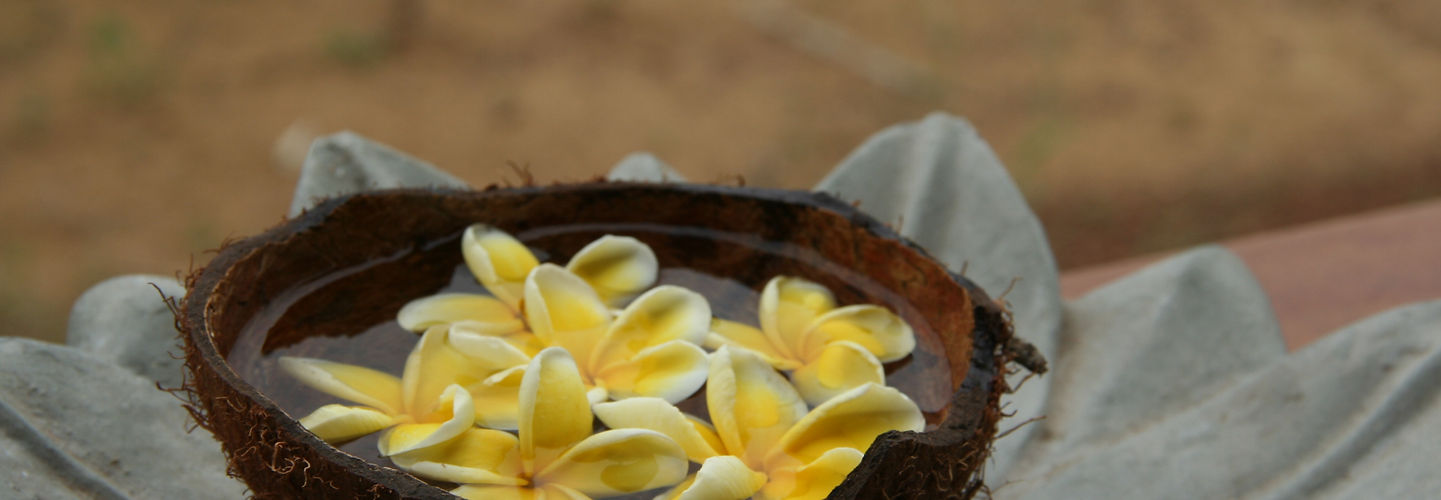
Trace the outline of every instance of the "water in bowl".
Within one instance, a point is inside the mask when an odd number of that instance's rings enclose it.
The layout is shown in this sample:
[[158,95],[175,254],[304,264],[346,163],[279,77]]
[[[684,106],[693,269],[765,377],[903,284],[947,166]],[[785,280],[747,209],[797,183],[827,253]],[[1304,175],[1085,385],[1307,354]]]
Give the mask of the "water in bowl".
[[[306,387],[279,369],[276,363],[281,356],[310,357],[369,367],[398,375],[418,336],[398,326],[394,315],[409,300],[436,293],[487,293],[461,261],[458,234],[420,245],[414,250],[348,268],[278,294],[243,330],[226,358],[234,370],[295,419],[323,405],[338,402],[334,397]],[[543,261],[562,263],[585,244],[605,234],[629,235],[651,244],[662,264],[657,284],[672,284],[693,290],[707,297],[715,316],[756,326],[759,293],[774,268],[820,281],[830,281],[842,305],[865,302],[886,306],[909,322],[916,332],[917,346],[912,355],[884,366],[888,384],[911,396],[925,415],[930,429],[940,424],[952,396],[949,367],[936,333],[903,298],[864,275],[827,260],[813,250],[788,243],[762,241],[753,235],[720,232],[705,228],[631,224],[575,224],[523,230],[515,233]],[[375,449],[379,433],[339,445],[341,450],[374,463],[388,465]],[[703,390],[677,406],[686,412],[708,420]],[[764,262],[728,262],[726,255],[754,255],[758,251]],[[650,498],[652,492],[634,498]],[[745,246],[746,252],[732,251]]]

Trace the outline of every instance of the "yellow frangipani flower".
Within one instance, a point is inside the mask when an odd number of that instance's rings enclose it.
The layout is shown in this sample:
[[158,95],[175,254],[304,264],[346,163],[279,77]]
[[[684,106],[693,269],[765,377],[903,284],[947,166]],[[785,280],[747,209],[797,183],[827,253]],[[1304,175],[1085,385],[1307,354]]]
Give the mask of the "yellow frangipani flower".
[[[633,238],[607,235],[581,249],[566,268],[539,263],[524,245],[503,231],[479,224],[466,229],[462,246],[469,267],[495,297],[472,294],[439,294],[410,302],[397,315],[401,326],[414,330],[441,325],[451,325],[451,344],[473,356],[508,360],[518,368],[543,347],[565,346],[577,357],[594,402],[612,397],[653,396],[678,402],[696,391],[705,379],[705,353],[699,346],[709,329],[710,309],[704,298],[683,288],[665,285],[648,291],[617,313],[612,306],[628,301],[655,281],[659,266],[651,249]],[[523,369],[496,374],[483,390],[468,386],[478,400],[492,399],[503,405],[507,387],[512,395]],[[479,417],[482,426],[513,429],[513,412],[494,411]]]
[[874,438],[887,430],[920,431],[925,422],[916,404],[896,389],[870,383],[851,389],[808,411],[799,394],[769,363],[750,350],[722,347],[711,356],[706,391],[712,427],[656,398],[635,398],[595,405],[594,412],[608,426],[615,429],[633,428],[654,430],[673,438],[692,460],[703,464],[694,476],[669,491],[664,498],[720,500],[756,497],[764,499],[818,499],[826,497],[859,462]]
[[[469,320],[494,336],[524,332],[525,326],[520,317],[525,282],[529,274],[541,263],[527,247],[508,233],[488,225],[476,224],[466,229],[462,237],[462,254],[471,272],[492,296],[457,293],[439,294],[419,299],[408,304],[399,312],[397,319],[403,328],[418,332],[435,325]],[[657,280],[659,265],[653,251],[643,243],[631,237],[605,235],[580,250],[565,268],[588,283],[609,307],[618,307],[652,285]]]
[[740,323],[718,319],[714,320],[704,344],[711,349],[726,345],[745,348],[755,352],[777,369],[791,371],[790,378],[809,406],[816,406],[833,397],[867,383],[885,384],[882,363],[900,359],[910,354],[915,345],[914,332],[906,322],[884,307],[876,305],[853,305],[838,308],[834,296],[824,286],[798,277],[778,276],[768,282],[761,295],[759,317],[761,328],[757,329]]
[[426,331],[407,358],[402,378],[364,367],[309,358],[281,357],[278,365],[285,371],[315,389],[364,406],[325,405],[300,420],[301,424],[327,442],[342,442],[387,428],[392,429],[379,441],[382,454],[402,453],[429,446],[451,439],[472,426],[477,418],[477,409],[467,385],[481,387],[509,362],[473,358],[447,344],[449,328],[439,325]]
[[[466,320],[451,324],[450,344],[473,357],[493,359],[497,364],[512,363],[516,370],[495,374],[487,387],[509,387],[512,396],[524,363],[543,347],[564,347],[576,358],[593,403],[612,398],[652,396],[676,403],[690,396],[704,383],[706,374],[706,353],[699,345],[709,330],[711,309],[703,296],[680,287],[663,285],[642,294],[616,315],[586,281],[568,270],[552,264],[542,264],[533,269],[522,286],[524,316],[533,333],[488,328],[487,324]],[[505,391],[469,388],[477,399],[498,401],[506,395]],[[483,426],[507,429],[499,411],[480,419]]]
[[614,496],[672,485],[685,478],[687,467],[685,452],[670,438],[661,433],[642,429],[611,430],[592,434],[592,413],[578,364],[564,348],[546,348],[528,362],[519,391],[520,420],[518,434],[474,427],[439,445],[391,456],[396,465],[420,477],[462,484],[452,493],[471,499],[520,499],[543,498],[578,499]]

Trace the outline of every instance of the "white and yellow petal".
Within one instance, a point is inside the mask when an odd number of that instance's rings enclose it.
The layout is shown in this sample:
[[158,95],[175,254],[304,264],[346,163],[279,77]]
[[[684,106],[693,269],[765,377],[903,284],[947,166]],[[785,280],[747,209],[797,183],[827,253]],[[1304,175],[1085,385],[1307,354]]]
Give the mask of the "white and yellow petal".
[[798,277],[778,276],[768,282],[761,294],[759,317],[762,330],[771,342],[788,357],[797,358],[802,347],[802,338],[811,324],[818,316],[835,308],[837,303],[830,291],[822,285]]
[[487,290],[513,309],[517,309],[522,296],[523,284],[527,276],[539,263],[533,253],[521,242],[502,230],[483,224],[475,224],[465,230],[462,239],[462,254],[470,270]]
[[548,345],[561,346],[569,350],[578,362],[588,363],[597,344],[610,323],[610,311],[591,286],[577,276],[558,266],[547,263],[536,267],[526,279],[524,287],[524,305],[525,317],[533,333]]
[[592,496],[611,496],[673,485],[685,478],[688,466],[684,451],[673,440],[658,432],[641,429],[620,429],[597,433],[576,444],[535,475],[535,482],[542,484],[559,484]]
[[805,415],[807,406],[789,383],[767,363],[751,352],[723,347],[711,355],[706,394],[711,420],[720,438],[729,454],[739,456],[747,465],[759,469],[767,453],[778,443],[781,436]]
[[383,412],[370,408],[330,404],[319,408],[299,421],[304,427],[328,443],[340,443],[372,433],[391,426],[396,422],[395,418]]
[[527,364],[531,358],[531,354],[516,346],[509,338],[490,335],[472,328],[473,324],[469,322],[451,324],[448,341],[452,347],[486,370],[498,371]]
[[529,482],[520,476],[521,470],[517,438],[510,433],[487,429],[469,428],[454,438],[438,445],[420,449],[407,453],[393,455],[389,458],[399,467],[417,476],[433,480],[465,484],[509,485],[525,485]]
[[450,326],[433,326],[426,331],[408,356],[403,370],[402,384],[405,412],[419,422],[433,421],[439,417],[431,415],[438,412],[449,414],[440,399],[443,393],[452,384],[467,386],[480,382],[495,372],[498,368],[477,362],[450,345]]
[[568,263],[567,269],[592,285],[609,306],[618,307],[656,282],[659,271],[658,259],[647,245],[632,237],[605,235],[582,248]]
[[497,373],[478,384],[467,387],[473,399],[476,412],[475,425],[493,429],[517,430],[519,419],[519,391],[527,365],[521,365]]
[[779,444],[766,460],[769,465],[793,459],[805,464],[813,461],[829,450],[839,448],[867,449],[877,436],[887,431],[921,431],[924,426],[924,418],[915,403],[897,389],[874,384],[866,384],[830,399],[810,412],[781,437]]
[[451,491],[451,493],[469,500],[592,500],[589,496],[561,485],[553,484],[532,487],[526,486],[472,485],[464,485]]
[[703,343],[704,347],[714,350],[724,346],[729,346],[742,348],[752,351],[776,368],[782,370],[792,370],[798,368],[801,364],[795,359],[775,346],[761,330],[742,323],[716,318],[711,321],[711,331],[706,337]]
[[545,467],[567,449],[591,435],[593,419],[585,387],[575,361],[564,348],[552,347],[542,351],[528,364],[522,379],[519,394],[519,413],[518,430],[522,460],[527,473],[532,473]]
[[740,500],[749,498],[760,490],[767,482],[766,474],[751,470],[739,458],[727,455],[708,458],[694,476],[676,497],[680,500]]
[[696,344],[679,340],[674,340],[639,351],[633,358],[607,366],[594,376],[597,383],[604,385],[613,400],[631,397],[657,397],[673,404],[688,398],[705,384],[708,373],[708,361],[706,352]]
[[503,339],[510,344],[529,356],[533,357],[545,348],[550,346],[530,332],[524,331],[504,336]]
[[790,379],[797,390],[809,406],[816,407],[835,396],[867,383],[884,384],[885,378],[882,364],[871,352],[861,345],[848,341],[837,341],[826,345],[814,359],[790,374]]
[[591,366],[604,367],[616,362],[631,359],[645,349],[675,340],[684,341],[699,345],[704,339],[709,330],[711,319],[711,311],[708,301],[698,293],[677,286],[663,285],[643,294],[623,310],[610,325],[594,353]]
[[402,384],[400,379],[383,372],[359,366],[311,358],[281,357],[278,362],[281,369],[310,387],[337,397],[374,408],[386,414],[397,415],[403,412]]
[[469,500],[551,500],[537,489],[526,486],[511,486],[476,484],[466,484],[450,491],[453,495]]
[[540,485],[538,489],[540,494],[538,500],[591,500],[591,496],[562,484],[551,483]]
[[675,441],[682,448],[689,459],[696,462],[701,462],[718,454],[721,450],[717,450],[704,433],[715,434],[705,427],[696,425],[696,421],[688,417],[672,404],[662,399],[650,397],[638,397],[618,401],[597,404],[593,408],[595,415],[608,427],[614,429],[636,428],[660,432]]
[[432,326],[449,324],[464,321],[477,323],[471,328],[480,329],[495,335],[501,335],[521,330],[525,327],[514,310],[498,299],[484,295],[457,293],[443,293],[416,299],[403,306],[397,315],[397,320],[400,326],[413,332],[422,332]]
[[805,334],[801,359],[814,359],[827,344],[838,341],[850,341],[862,346],[882,362],[894,361],[909,355],[915,346],[914,331],[904,320],[886,308],[876,305],[854,305],[839,308],[823,314],[815,319]]
[[770,475],[770,480],[761,491],[760,499],[819,500],[826,498],[834,488],[840,485],[851,471],[859,464],[863,457],[863,452],[852,448],[834,448],[827,451],[813,461],[798,468],[774,471]]
[[380,452],[383,456],[387,456],[405,453],[433,446],[454,438],[473,426],[475,415],[473,402],[467,390],[457,384],[446,387],[440,399],[448,410],[435,416],[445,420],[400,424],[393,427],[382,437],[378,444]]
[[692,415],[686,414],[686,418],[704,439],[711,449],[716,451],[717,454],[729,454],[719,436],[713,425],[706,421],[698,417]]

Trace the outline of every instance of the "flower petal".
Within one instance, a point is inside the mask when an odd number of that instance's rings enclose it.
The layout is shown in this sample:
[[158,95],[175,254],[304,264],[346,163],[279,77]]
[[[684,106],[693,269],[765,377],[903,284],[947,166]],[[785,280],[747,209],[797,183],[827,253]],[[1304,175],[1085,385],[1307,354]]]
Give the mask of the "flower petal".
[[683,449],[690,460],[700,462],[719,453],[713,448],[702,432],[703,427],[698,427],[677,408],[665,400],[651,397],[637,397],[613,402],[598,404],[592,407],[595,414],[607,427],[614,429],[636,428],[657,431],[672,439]]
[[390,415],[400,414],[403,408],[401,380],[389,374],[364,367],[310,358],[281,357],[278,362],[281,369],[312,388],[337,397],[372,407]]
[[656,281],[659,269],[658,260],[653,252],[647,245],[632,237],[605,235],[589,244],[574,255],[566,268],[592,285],[607,304],[616,307],[652,285]]
[[704,439],[711,449],[716,451],[717,454],[721,454],[726,449],[724,444],[720,439],[715,429],[710,423],[692,415],[686,414],[686,418],[696,430]]
[[914,332],[906,322],[886,308],[876,305],[854,305],[840,308],[826,313],[815,319],[805,335],[805,348],[802,355],[802,359],[812,359],[829,343],[842,340],[854,342],[864,347],[882,362],[894,361],[909,355],[915,346]]
[[468,500],[546,500],[537,495],[538,490],[528,487],[521,486],[475,485],[468,484],[449,491],[453,494]]
[[478,500],[592,500],[589,496],[561,485],[553,484],[547,484],[534,487],[526,487],[486,485],[464,485],[450,492],[465,499]]
[[397,320],[400,326],[411,331],[422,332],[432,326],[448,324],[463,321],[471,321],[479,324],[474,327],[498,335],[521,330],[525,327],[514,311],[503,302],[492,297],[475,294],[451,293],[443,293],[420,298],[407,303],[397,314]]
[[299,421],[306,428],[328,443],[340,443],[378,431],[394,424],[395,419],[385,413],[369,408],[348,406],[336,404],[330,404],[321,407]]
[[507,335],[502,338],[528,356],[533,357],[545,348],[551,347],[532,333],[527,331],[520,332]]
[[593,496],[610,496],[672,485],[685,478],[688,467],[684,452],[677,443],[659,432],[640,429],[622,429],[600,432],[576,444],[535,476],[536,483],[559,484]]
[[552,483],[540,485],[540,500],[591,500],[591,497],[581,492],[564,485]]
[[696,479],[696,475],[691,473],[687,478],[668,489],[664,492],[654,497],[653,500],[677,500],[683,492],[691,486]]
[[517,438],[510,433],[488,429],[470,428],[453,439],[437,445],[389,457],[395,464],[414,475],[433,480],[467,484],[524,485],[528,482],[520,476],[520,464]]
[[767,499],[808,500],[819,500],[827,497],[861,461],[864,453],[852,448],[835,448],[827,451],[815,460],[796,469],[778,471],[770,474],[770,481],[764,488],[760,497]]
[[467,388],[473,397],[476,414],[476,425],[494,429],[517,430],[519,418],[519,391],[527,365],[521,365],[496,373],[480,383]]
[[587,391],[587,400],[593,407],[594,405],[608,400],[610,395],[609,391],[602,385],[591,387],[589,387]]
[[451,325],[448,341],[452,347],[486,369],[498,371],[527,364],[532,357],[505,338],[494,336],[475,330],[472,322],[461,322]]
[[539,264],[532,252],[521,242],[502,230],[483,224],[475,224],[466,229],[462,238],[462,254],[473,275],[495,296],[513,309],[517,309],[522,295],[523,284],[529,272]]
[[745,348],[754,352],[774,367],[781,370],[792,370],[799,367],[800,363],[778,349],[766,336],[761,330],[741,323],[716,318],[711,321],[711,333],[707,335],[703,345],[713,350],[725,345]]
[[500,368],[476,362],[450,345],[450,326],[435,326],[427,330],[407,358],[402,377],[402,389],[406,412],[418,422],[432,422],[449,417],[449,409],[440,404],[441,394],[452,384],[467,386],[478,383]]
[[792,358],[798,356],[802,347],[802,336],[816,317],[835,308],[835,297],[824,286],[799,277],[778,276],[768,282],[761,295],[759,317],[763,332],[781,352]]
[[791,374],[790,379],[809,406],[816,407],[835,396],[867,383],[884,384],[885,378],[882,364],[874,355],[861,345],[848,341],[837,341],[826,345],[816,358]]
[[877,436],[889,430],[920,431],[924,426],[924,418],[915,403],[897,389],[875,384],[867,384],[839,395],[812,410],[782,437],[779,444],[767,459],[767,464],[786,459],[787,455],[803,463],[814,461],[827,451],[836,448],[867,449]]
[[475,411],[469,392],[459,385],[450,385],[443,393],[440,399],[442,403],[449,403],[447,412],[441,416],[449,417],[445,421],[396,425],[378,443],[382,455],[386,456],[404,453],[432,446],[454,438],[474,425]]
[[[535,335],[548,344],[565,347],[580,363],[588,363],[596,345],[610,322],[610,311],[591,287],[582,279],[560,267],[547,263],[536,267],[525,281],[525,296],[524,307],[526,319]],[[588,369],[589,365],[583,365],[583,369]]]
[[592,366],[602,370],[611,364],[630,359],[645,349],[675,340],[680,340],[700,345],[708,332],[711,318],[711,309],[706,299],[698,293],[676,286],[663,285],[645,293],[625,308],[606,331],[591,360]]
[[679,496],[679,500],[739,500],[749,498],[758,491],[767,483],[767,475],[750,469],[737,457],[725,455],[707,459],[695,475],[695,479]]
[[544,350],[531,360],[523,376],[519,393],[519,434],[521,455],[527,474],[545,467],[564,451],[591,434],[593,419],[585,389],[576,362],[564,348],[552,347]]
[[729,454],[738,456],[754,469],[759,469],[767,452],[777,443],[782,435],[806,413],[806,406],[793,387],[768,364],[750,351],[723,347],[711,355],[709,375],[707,382],[707,402],[712,421],[720,438]]
[[675,340],[643,350],[630,359],[613,364],[594,376],[596,380],[604,385],[614,399],[642,396],[657,397],[673,404],[688,398],[705,384],[708,372],[706,352],[696,344],[679,340]]

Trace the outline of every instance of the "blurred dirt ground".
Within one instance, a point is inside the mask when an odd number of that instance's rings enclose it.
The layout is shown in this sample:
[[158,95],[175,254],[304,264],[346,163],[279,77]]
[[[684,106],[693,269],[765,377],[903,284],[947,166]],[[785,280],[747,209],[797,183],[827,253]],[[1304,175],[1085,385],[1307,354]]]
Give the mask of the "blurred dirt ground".
[[250,235],[281,220],[295,179],[293,164],[314,135],[348,128],[424,158],[479,186],[513,177],[505,163],[527,164],[540,182],[590,179],[633,150],[652,151],[693,180],[806,189],[872,132],[940,109],[969,118],[996,149],[1041,216],[1063,269],[1441,194],[1441,3],[1424,1],[1288,2],[1099,0],[1095,2],[851,1],[622,2],[613,0],[436,2],[153,1],[120,6],[98,1],[12,0],[0,3],[0,334],[61,340],[69,303],[95,281],[123,272],[182,273],[225,238]]

